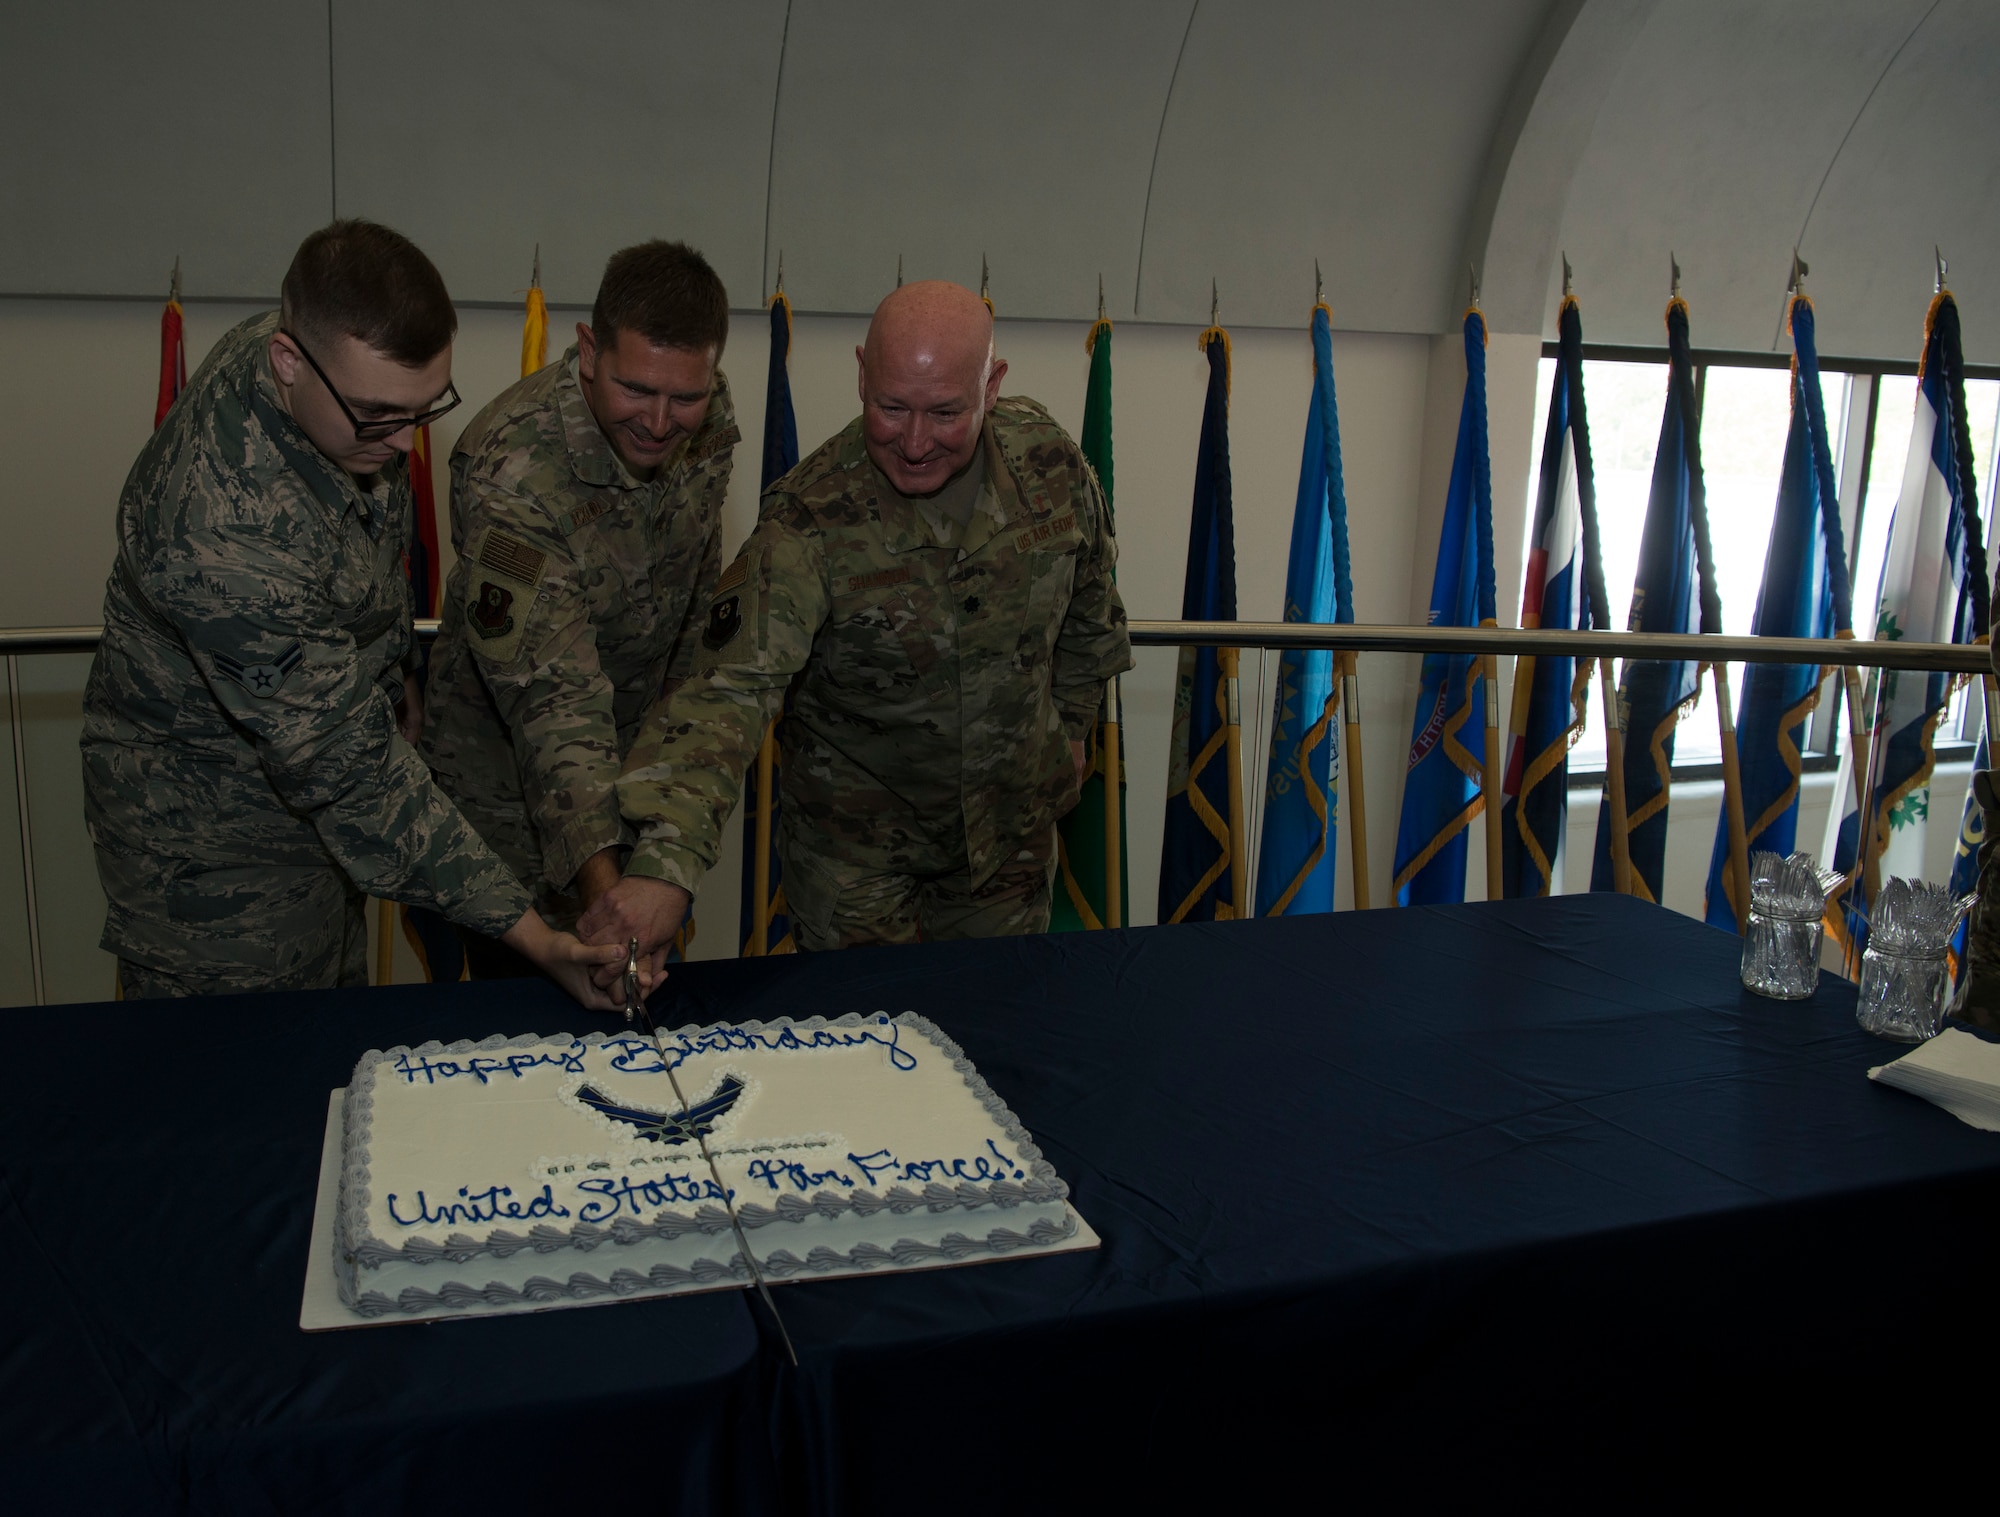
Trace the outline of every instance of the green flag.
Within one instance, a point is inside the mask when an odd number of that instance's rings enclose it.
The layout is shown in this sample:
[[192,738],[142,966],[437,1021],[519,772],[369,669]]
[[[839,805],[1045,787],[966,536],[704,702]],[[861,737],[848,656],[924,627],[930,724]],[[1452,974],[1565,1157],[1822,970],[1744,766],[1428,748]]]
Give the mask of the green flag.
[[[1086,749],[1086,769],[1079,801],[1058,827],[1059,866],[1049,930],[1076,931],[1130,923],[1126,835],[1126,778],[1117,682],[1113,679]],[[1086,340],[1090,363],[1080,445],[1099,478],[1109,511],[1113,498],[1111,322],[1100,317]],[[1107,774],[1116,771],[1117,799],[1114,834],[1108,827]],[[1106,863],[1115,857],[1118,897],[1115,918],[1106,916],[1111,894]]]

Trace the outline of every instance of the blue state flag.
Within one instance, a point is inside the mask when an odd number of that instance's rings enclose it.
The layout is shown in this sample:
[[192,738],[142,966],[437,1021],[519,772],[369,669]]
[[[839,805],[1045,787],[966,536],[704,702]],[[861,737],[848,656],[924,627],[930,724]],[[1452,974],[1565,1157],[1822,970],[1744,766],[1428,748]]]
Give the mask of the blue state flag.
[[[760,802],[758,767],[754,761],[746,775],[744,793],[744,857],[741,887],[741,937],[744,956],[796,952],[784,896],[777,843],[779,808],[779,762],[773,757],[769,838],[765,854],[767,865],[767,923],[760,943],[756,927],[757,901],[756,858],[758,852],[756,819]],[[792,313],[787,299],[781,290],[773,298],[769,310],[770,348],[759,489],[767,490],[799,462],[799,445],[788,371]],[[775,749],[779,717],[769,738]]]
[[[1791,418],[1763,577],[1752,625],[1753,635],[1820,638],[1851,630],[1851,617],[1842,526],[1817,364],[1812,305],[1803,294],[1792,298],[1788,316],[1795,349],[1791,373]],[[1788,855],[1795,850],[1802,752],[1808,720],[1816,706],[1822,670],[1819,665],[1746,664],[1736,722],[1747,849]],[[1727,816],[1719,817],[1706,884],[1705,915],[1709,924],[1736,931],[1736,881],[1730,868]]]
[[[1509,756],[1503,784],[1503,888],[1507,898],[1560,893],[1567,804],[1567,755],[1585,720],[1591,666],[1569,657],[1523,655],[1516,663]],[[1583,573],[1583,523],[1589,518],[1595,540],[1594,480],[1583,386],[1580,307],[1573,297],[1565,297],[1559,313],[1559,348],[1546,426],[1520,618],[1521,628],[1577,629],[1590,623]]]
[[[1989,594],[1967,420],[1959,313],[1950,291],[1940,290],[1929,310],[1905,471],[1893,513],[1877,604],[1873,636],[1878,640],[1971,643],[1987,632]],[[1864,697],[1866,752],[1843,754],[1837,799],[1843,812],[1828,853],[1834,866],[1850,876],[1828,926],[1853,956],[1866,947],[1868,863],[1878,879],[1923,877],[1935,732],[1952,694],[1953,677],[1942,673],[1884,670],[1871,674]],[[1864,766],[1864,790],[1868,799],[1867,859],[1863,860],[1861,814],[1853,801],[1856,763]],[[1969,795],[1967,814],[1959,819],[1961,854],[1968,819],[1983,833],[1983,814]],[[1975,862],[1954,867],[1954,879],[1977,875]]]
[[[1696,493],[1700,470],[1690,467],[1691,405],[1682,406],[1681,366],[1691,373],[1687,306],[1676,296],[1666,314],[1670,353],[1669,381],[1628,621],[1628,632],[1689,634],[1697,631]],[[1681,711],[1698,694],[1700,666],[1694,661],[1626,660],[1621,667],[1619,698],[1624,744],[1623,778],[1631,892],[1653,902],[1662,898],[1673,750]],[[1599,892],[1614,889],[1612,825],[1608,779],[1594,843],[1591,889]]]
[[[1183,647],[1180,653],[1170,751],[1158,908],[1161,923],[1232,919],[1242,898],[1234,872],[1235,787],[1231,783],[1230,729],[1236,726],[1234,677],[1223,649]],[[1229,355],[1227,334],[1213,326],[1201,335],[1210,370],[1200,436],[1182,609],[1182,619],[1234,621],[1237,617],[1231,477],[1228,444]]]
[[[1332,911],[1337,861],[1338,795],[1333,753],[1339,697],[1331,650],[1286,650],[1281,658],[1267,775],[1258,869],[1256,911],[1260,916]],[[1344,489],[1331,349],[1329,307],[1316,304],[1311,321],[1314,373],[1290,547],[1284,610],[1286,622],[1354,622]]]
[[[1393,884],[1398,905],[1458,902],[1464,900],[1468,824],[1484,809],[1481,791],[1484,757],[1482,659],[1470,654],[1424,655],[1400,813]],[[1467,377],[1428,615],[1428,625],[1492,625],[1495,619],[1491,483],[1486,404],[1485,321],[1476,307],[1465,314],[1464,341]]]

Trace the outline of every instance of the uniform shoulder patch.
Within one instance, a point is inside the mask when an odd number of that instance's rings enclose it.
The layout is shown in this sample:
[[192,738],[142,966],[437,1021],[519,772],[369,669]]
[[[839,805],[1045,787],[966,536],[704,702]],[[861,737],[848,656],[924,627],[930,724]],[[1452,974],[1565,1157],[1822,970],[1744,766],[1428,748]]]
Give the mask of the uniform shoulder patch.
[[547,555],[524,541],[498,530],[490,530],[477,557],[478,564],[497,575],[531,587],[538,584]]
[[731,590],[738,588],[746,582],[748,575],[748,554],[737,557],[719,576],[714,595],[719,598]]

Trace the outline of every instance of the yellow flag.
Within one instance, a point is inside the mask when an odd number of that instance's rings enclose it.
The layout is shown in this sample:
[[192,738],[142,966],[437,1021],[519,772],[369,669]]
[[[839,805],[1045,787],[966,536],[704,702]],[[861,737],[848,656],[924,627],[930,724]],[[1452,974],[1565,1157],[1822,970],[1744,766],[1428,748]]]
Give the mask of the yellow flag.
[[527,296],[522,345],[522,377],[533,374],[545,365],[547,358],[547,341],[548,319],[543,293],[538,282],[531,286]]

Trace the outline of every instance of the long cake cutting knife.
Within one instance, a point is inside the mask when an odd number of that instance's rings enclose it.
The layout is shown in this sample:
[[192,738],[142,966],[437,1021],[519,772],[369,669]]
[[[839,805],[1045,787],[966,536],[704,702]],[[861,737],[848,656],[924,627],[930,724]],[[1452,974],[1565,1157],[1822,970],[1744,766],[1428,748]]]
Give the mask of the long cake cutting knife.
[[632,937],[628,949],[628,962],[624,974],[625,1012],[627,1023],[640,1018],[654,1042],[672,1086],[675,1098],[681,1105],[685,1129],[695,1138],[729,1218],[740,1251],[756,1289],[768,1309],[793,1366],[799,1365],[796,1352],[764,1277],[758,1265],[702,1129],[680,1085],[663,1039],[652,1019],[639,990],[638,939]]

